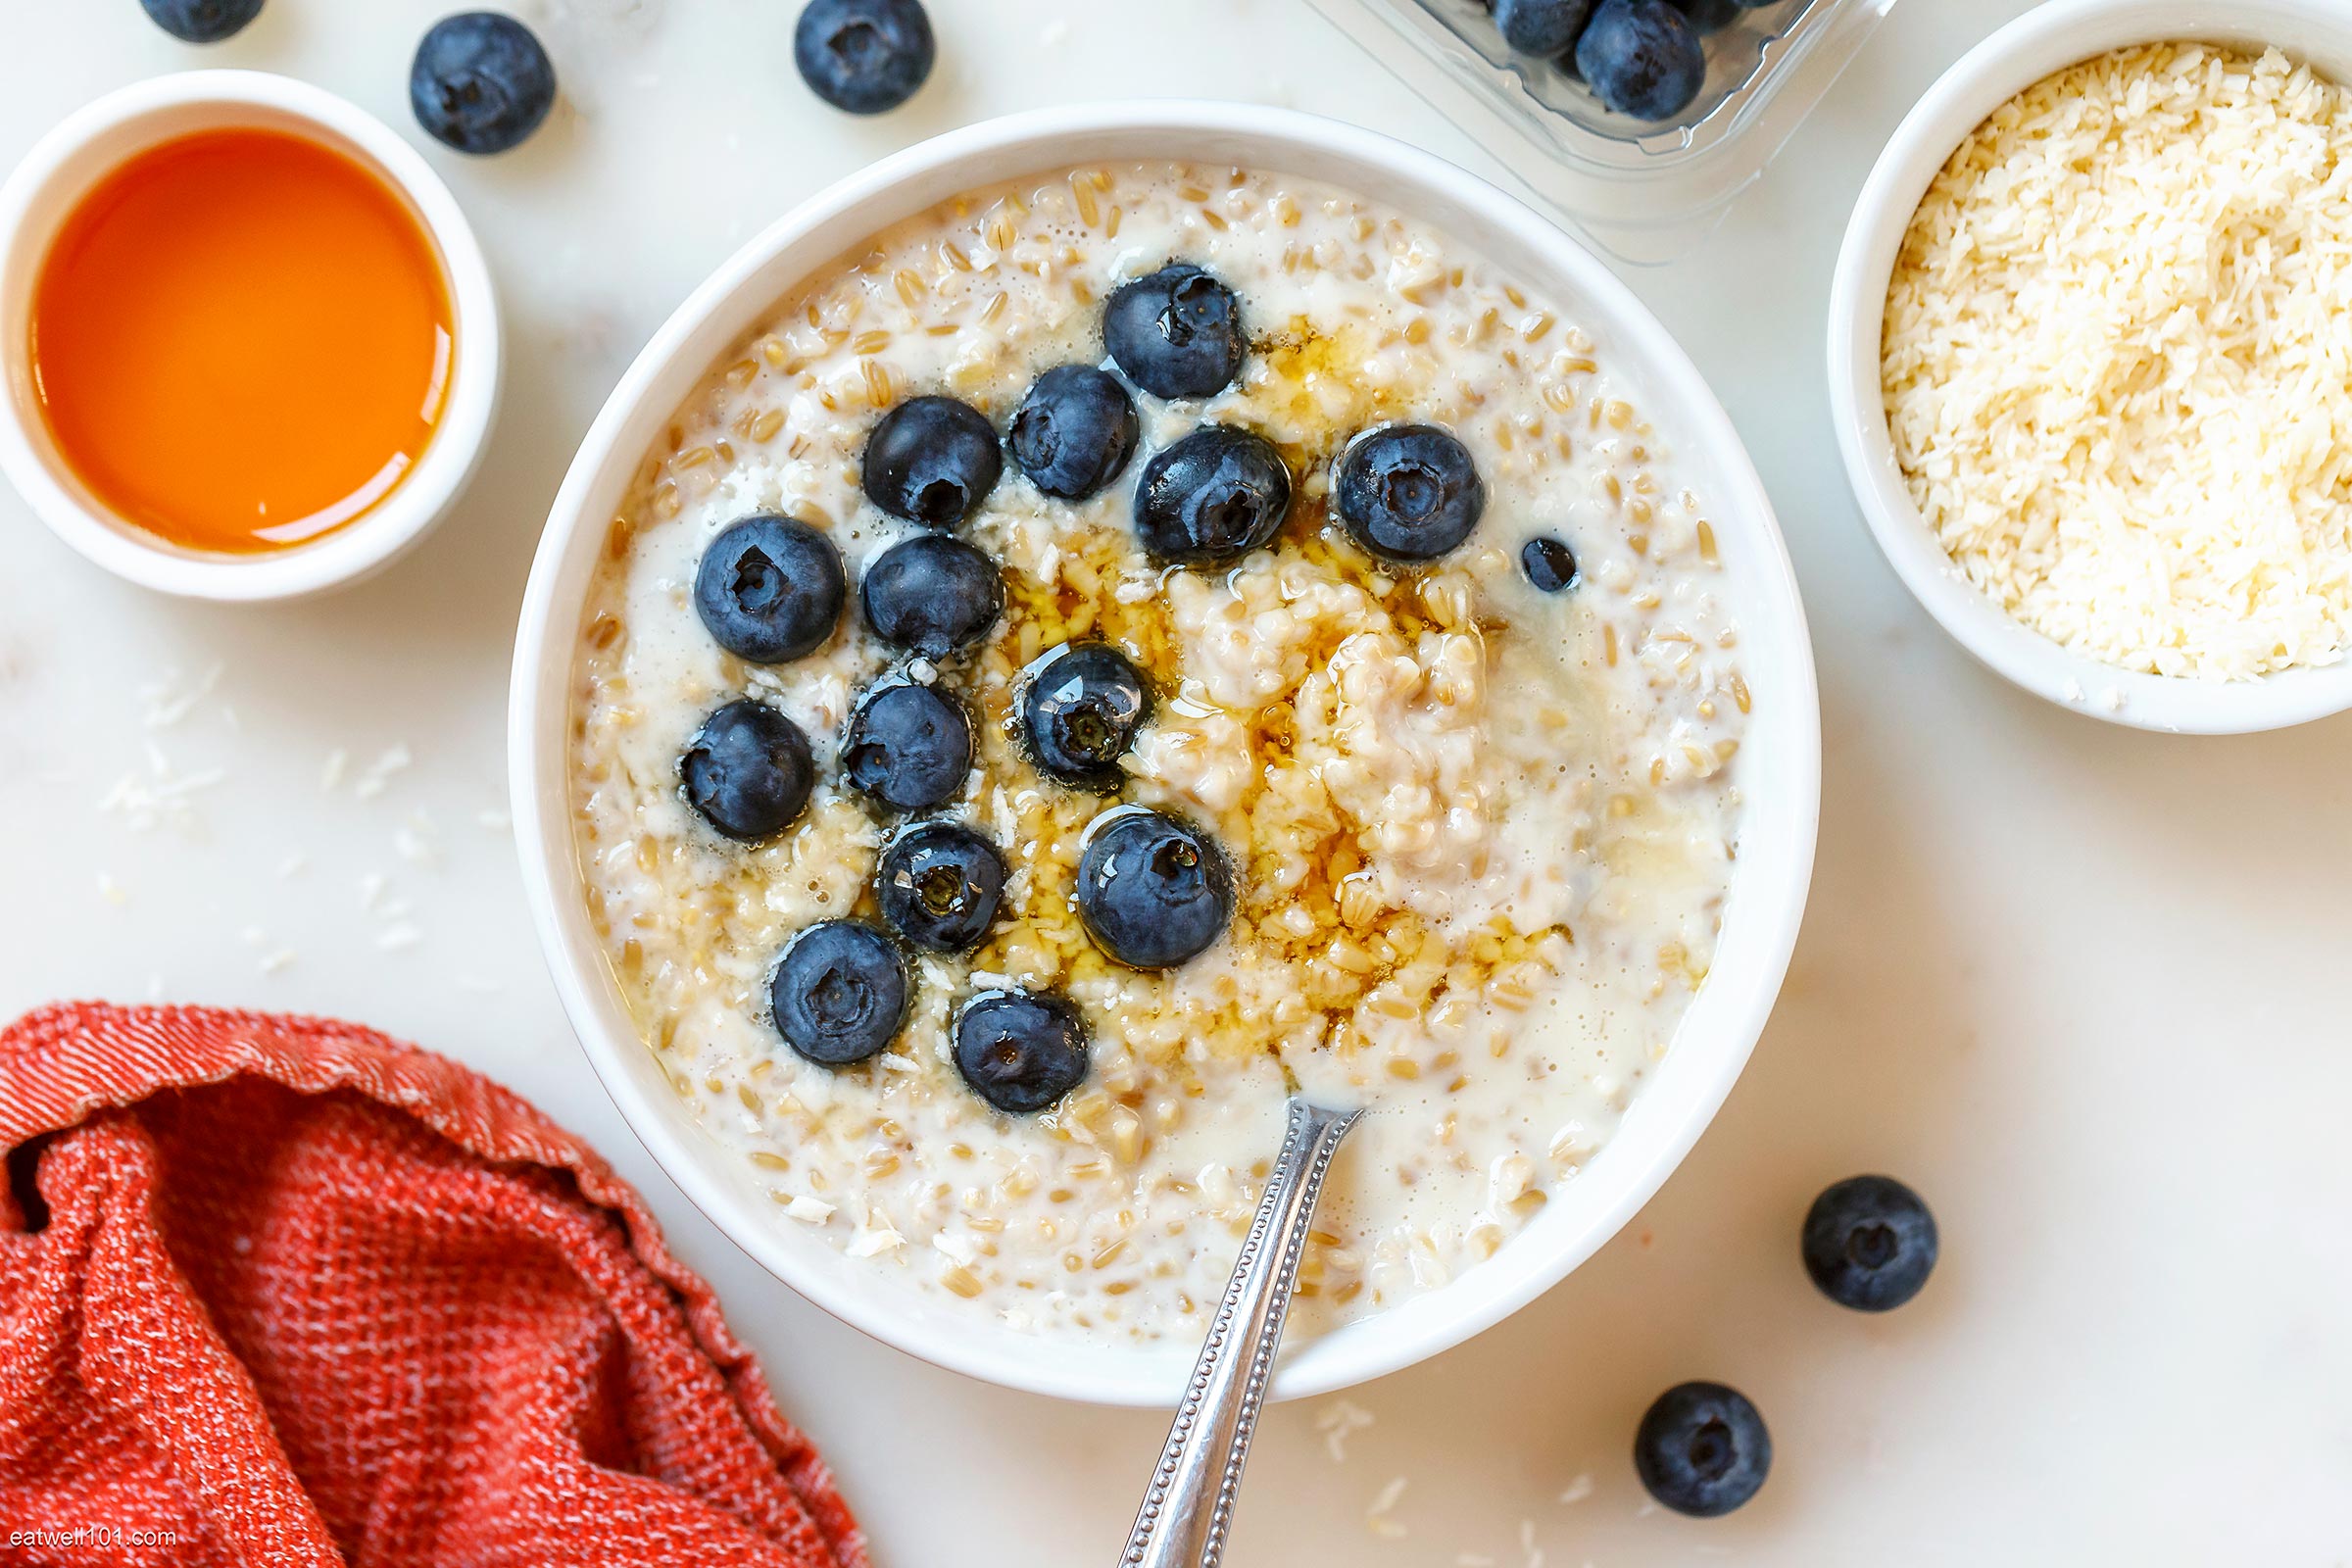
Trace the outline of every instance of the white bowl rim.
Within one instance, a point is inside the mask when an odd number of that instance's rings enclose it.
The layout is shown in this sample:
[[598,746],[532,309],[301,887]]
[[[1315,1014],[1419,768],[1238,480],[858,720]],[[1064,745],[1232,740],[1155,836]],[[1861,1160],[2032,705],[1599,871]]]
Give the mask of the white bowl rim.
[[[121,577],[159,592],[217,601],[243,602],[297,598],[356,581],[381,568],[416,542],[451,509],[478,466],[494,416],[504,366],[500,317],[488,263],[455,196],[418,152],[381,121],[351,101],[308,82],[267,72],[213,69],[176,73],[130,83],[74,111],[38,140],[0,186],[0,244],[7,245],[5,294],[32,285],[59,220],[90,186],[134,150],[205,128],[180,118],[188,111],[213,112],[208,126],[297,122],[319,132],[324,142],[353,150],[409,200],[436,246],[451,295],[454,357],[441,418],[417,466],[381,502],[351,523],[311,543],[246,558],[178,551],[96,511],[59,479],[28,422],[39,419],[24,402],[24,345],[13,341],[1,351],[9,386],[0,408],[0,468],[41,520],[77,553]],[[152,120],[155,137],[126,146],[89,174],[60,187],[66,170],[95,143]],[[37,246],[24,239],[29,225],[40,230]]]
[[2010,616],[1951,562],[1909,497],[1896,464],[1880,394],[1880,354],[1884,304],[1899,246],[1927,187],[1960,142],[2000,105],[2053,73],[2115,49],[2177,38],[2246,44],[2299,28],[2339,38],[2352,59],[2352,21],[2338,0],[2242,0],[2224,8],[2203,0],[2049,0],[1992,33],[1947,70],[1903,120],[1874,167],[1849,220],[1837,264],[1828,318],[1827,359],[1833,419],[1851,490],[1881,551],[1921,606],[1978,661],[2016,685],[2072,711],[2133,728],[2186,734],[2245,733],[2291,726],[2352,709],[2352,662],[2283,671],[2252,681],[2212,681],[2125,670],[2060,645]]
[[[969,125],[909,148],[838,181],[756,236],[698,287],[639,353],[586,434],[550,513],[521,608],[510,710],[510,790],[525,888],[557,989],[589,1059],[635,1134],[679,1188],[733,1242],[803,1297],[872,1337],[936,1365],[1005,1387],[1085,1403],[1167,1407],[1178,1401],[1195,1347],[1111,1373],[1064,1366],[1066,1343],[1039,1337],[1020,1352],[1000,1352],[940,1326],[862,1310],[835,1268],[805,1266],[714,1172],[716,1146],[691,1140],[642,1102],[623,1054],[646,1051],[634,1028],[608,1028],[618,1004],[566,878],[577,875],[566,802],[569,675],[580,605],[556,602],[557,577],[603,519],[586,509],[621,435],[688,341],[797,238],[924,174],[1017,151],[1027,160],[969,177],[974,185],[1086,157],[1055,150],[1066,139],[1097,133],[1247,137],[1267,144],[1264,168],[1287,155],[1348,159],[1453,196],[1546,253],[1563,286],[1613,326],[1638,331],[1654,393],[1674,402],[1677,426],[1719,466],[1719,513],[1752,517],[1756,598],[1769,606],[1784,662],[1772,670],[1781,733],[1771,792],[1750,789],[1742,859],[1728,922],[1752,917],[1742,951],[1727,942],[1693,1009],[1715,1007],[1723,1049],[1710,1076],[1694,1082],[1643,1164],[1623,1166],[1607,1209],[1554,1253],[1528,1255],[1525,1236],[1446,1289],[1318,1340],[1276,1369],[1274,1398],[1318,1396],[1403,1368],[1487,1329],[1556,1284],[1625,1225],[1678,1165],[1728,1095],[1771,1013],[1800,925],[1818,829],[1821,757],[1817,686],[1795,575],[1760,478],[1720,404],[1664,327],[1597,259],[1521,203],[1443,160],[1366,129],[1296,111],[1211,101],[1151,100],[1042,108]],[[1381,1333],[1420,1303],[1453,1296],[1457,1309],[1410,1332]],[[1658,1081],[1635,1100],[1629,1122],[1662,1098]]]

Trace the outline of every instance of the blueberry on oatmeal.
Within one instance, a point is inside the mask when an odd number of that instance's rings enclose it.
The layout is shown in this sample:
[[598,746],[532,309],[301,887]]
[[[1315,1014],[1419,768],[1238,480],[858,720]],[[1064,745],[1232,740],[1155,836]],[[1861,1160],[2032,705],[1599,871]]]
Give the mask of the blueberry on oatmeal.
[[1077,902],[1082,921],[1096,944],[1120,962],[1137,969],[1163,969],[1178,965],[1212,947],[1231,922],[1235,900],[1233,879],[1222,853],[1212,840],[1187,821],[1139,808],[1118,811],[1095,823],[1079,862]]
[[466,12],[444,18],[426,32],[414,58],[410,81],[411,108],[424,130],[459,152],[481,155],[505,152],[526,140],[548,117],[557,98],[554,66],[534,33],[516,19],[494,12]]
[[850,785],[900,811],[918,811],[942,805],[960,793],[974,754],[968,719],[955,702],[932,687],[903,680],[872,692],[854,711],[841,756]]
[[754,699],[738,699],[710,713],[679,757],[679,777],[686,801],[712,828],[732,840],[753,841],[768,838],[794,823],[805,810],[813,786],[814,772],[810,749],[802,731],[782,712]]
[[881,857],[876,893],[884,920],[906,941],[918,949],[943,953],[964,952],[979,942],[996,918],[1004,880],[1004,863],[994,845],[971,828],[948,820],[915,824],[890,841]]
[[1337,464],[1333,487],[1334,507],[1348,532],[1360,546],[1379,558],[1404,564],[1426,563],[1447,554],[1468,538],[1483,513],[1487,489],[1466,447],[1447,430],[1424,423],[1384,426],[1359,437],[1347,448]]
[[891,1044],[906,1017],[910,987],[904,958],[889,938],[871,926],[847,919],[821,922],[805,929],[789,946],[776,966],[769,988],[773,1024],[787,1045],[806,1059],[832,1067],[869,1059]]
[[752,663],[772,664],[800,658],[824,645],[837,626],[848,588],[841,554],[827,536],[804,521],[762,513],[736,521],[720,531],[706,548],[696,573],[693,602],[705,628],[721,647]]
[[908,538],[887,549],[867,566],[860,586],[860,604],[866,625],[885,643],[934,661],[979,640],[1000,618],[1004,601],[1002,574],[996,563],[974,546],[945,535],[925,532]]
[[1559,593],[1575,586],[1582,574],[1572,549],[1557,536],[1545,535],[1531,539],[1521,548],[1520,561],[1523,573],[1533,586],[1544,593]]
[[1083,1020],[1074,1004],[1055,995],[1002,991],[984,993],[967,1003],[955,1022],[954,1055],[958,1072],[974,1093],[998,1110],[1016,1115],[1034,1113],[1054,1104],[1084,1081],[1089,1068],[1089,1044]]
[[998,436],[984,416],[964,402],[942,396],[920,396],[898,405],[882,417],[868,438],[862,457],[862,487],[868,499],[890,515],[935,528],[955,528],[969,518],[998,482],[1003,466]]
[[893,110],[914,95],[926,79],[935,64],[936,44],[927,14],[918,0],[810,0],[800,16],[794,34],[794,65],[809,88],[826,103],[849,114],[871,115]]
[[1016,463],[1043,493],[1079,501],[1093,496],[1114,480],[1129,463],[1139,438],[1139,422],[1131,398],[1116,378],[1092,366],[1062,366],[1048,370],[1033,383],[1010,423],[1008,443]]
[[1137,667],[1114,648],[1100,642],[1068,643],[1043,657],[1025,673],[1016,702],[1017,727],[1038,769],[1066,784],[1114,793],[1124,781],[1119,760],[1128,753],[1151,709],[1149,688]]
[[1140,389],[1168,400],[1209,397],[1231,385],[1240,371],[1247,345],[1238,299],[1222,281],[1198,267],[1173,263],[1151,275],[1120,285],[1110,296],[1103,315],[1104,343],[1118,367]]
[[1154,456],[1144,467],[1134,507],[1136,534],[1145,551],[1158,561],[1197,566],[1223,565],[1270,543],[1287,515],[1292,490],[1290,473],[1278,450],[1262,436],[1234,426],[1208,425],[1189,434]]

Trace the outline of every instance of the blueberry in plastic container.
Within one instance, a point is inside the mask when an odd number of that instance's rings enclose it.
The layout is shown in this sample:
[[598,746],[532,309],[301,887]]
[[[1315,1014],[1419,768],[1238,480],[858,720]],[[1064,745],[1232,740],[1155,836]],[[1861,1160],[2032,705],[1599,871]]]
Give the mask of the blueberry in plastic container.
[[1511,49],[1520,53],[1547,58],[1558,55],[1572,47],[1590,16],[1592,0],[1494,0],[1493,14],[1495,26]]
[[1674,118],[1694,103],[1705,82],[1706,63],[1698,34],[1690,18],[1666,0],[1601,0],[1574,50],[1577,72],[1606,108],[1641,120],[1660,122]]

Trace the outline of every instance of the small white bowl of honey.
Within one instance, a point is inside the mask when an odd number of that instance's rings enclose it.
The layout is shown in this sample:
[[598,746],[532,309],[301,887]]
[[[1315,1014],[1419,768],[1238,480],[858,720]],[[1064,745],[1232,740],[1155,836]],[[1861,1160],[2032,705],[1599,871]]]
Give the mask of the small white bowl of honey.
[[93,563],[156,591],[232,602],[291,598],[349,583],[389,564],[446,514],[478,464],[492,420],[501,373],[501,330],[487,265],[452,194],[419,155],[379,120],[324,90],[270,74],[204,70],[133,84],[78,110],[38,142],[0,189],[0,358],[8,381],[0,421],[0,467],[43,522]]

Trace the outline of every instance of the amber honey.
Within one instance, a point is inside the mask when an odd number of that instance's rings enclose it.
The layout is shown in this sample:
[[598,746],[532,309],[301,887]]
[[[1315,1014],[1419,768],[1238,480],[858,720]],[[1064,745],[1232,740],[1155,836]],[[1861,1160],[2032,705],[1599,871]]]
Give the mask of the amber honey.
[[48,431],[60,455],[94,499],[125,520],[188,549],[245,555],[293,547],[346,526],[390,496],[420,459],[441,416],[456,353],[449,291],[433,241],[402,195],[367,166],[312,139],[268,129],[230,129],[193,134],[137,154],[95,185],[64,223],[37,275],[31,309],[31,363]]

